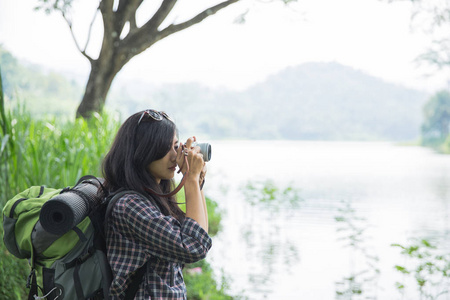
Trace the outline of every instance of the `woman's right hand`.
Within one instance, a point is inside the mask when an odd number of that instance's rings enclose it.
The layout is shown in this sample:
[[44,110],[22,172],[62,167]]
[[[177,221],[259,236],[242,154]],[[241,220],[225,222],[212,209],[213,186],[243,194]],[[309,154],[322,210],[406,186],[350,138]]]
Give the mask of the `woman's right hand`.
[[[183,174],[187,171],[189,166],[189,172],[188,176],[193,179],[199,180],[201,174],[204,169],[205,163],[203,159],[203,155],[200,152],[200,147],[196,146],[192,147],[192,144],[196,141],[196,137],[189,137],[183,147],[180,143],[180,146],[177,151],[177,163],[180,169]],[[188,166],[186,166],[186,161],[185,156],[187,156],[187,160]]]

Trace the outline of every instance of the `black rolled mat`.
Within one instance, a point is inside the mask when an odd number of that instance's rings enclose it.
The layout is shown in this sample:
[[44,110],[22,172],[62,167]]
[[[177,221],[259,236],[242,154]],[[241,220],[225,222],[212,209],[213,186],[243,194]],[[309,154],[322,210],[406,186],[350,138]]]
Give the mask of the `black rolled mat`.
[[60,235],[64,234],[70,230],[83,220],[89,214],[89,208],[84,199],[75,193],[67,192],[59,195],[49,200],[42,206],[40,214],[40,222],[45,231],[54,234]]

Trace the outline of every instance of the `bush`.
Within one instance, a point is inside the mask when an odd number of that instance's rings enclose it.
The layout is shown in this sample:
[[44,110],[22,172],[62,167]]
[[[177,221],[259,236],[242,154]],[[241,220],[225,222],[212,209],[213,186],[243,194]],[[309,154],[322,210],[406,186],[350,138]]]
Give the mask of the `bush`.
[[227,287],[226,280],[222,277],[222,284],[219,288],[215,278],[214,280],[213,272],[209,264],[204,260],[188,265],[183,271],[183,273],[187,288],[187,298],[190,300],[200,300],[204,299],[213,300],[227,300],[234,298],[226,294]]

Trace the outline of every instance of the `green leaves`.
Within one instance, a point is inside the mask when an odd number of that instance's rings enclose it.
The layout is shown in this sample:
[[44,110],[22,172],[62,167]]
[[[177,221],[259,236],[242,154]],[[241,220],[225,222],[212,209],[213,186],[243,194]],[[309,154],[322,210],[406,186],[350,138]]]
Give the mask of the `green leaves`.
[[42,10],[47,14],[49,14],[54,11],[59,11],[63,13],[67,13],[70,9],[72,4],[72,0],[40,0],[38,5],[35,8],[35,10]]
[[409,272],[405,267],[396,265],[395,268],[396,270],[402,273],[406,274],[410,274],[410,270]]
[[345,247],[349,248],[351,252],[350,259],[350,273],[341,280],[336,282],[336,299],[351,299],[355,295],[364,295],[365,299],[374,299],[377,297],[372,292],[377,289],[377,282],[380,272],[378,265],[379,259],[373,249],[373,245],[370,244],[370,237],[367,231],[370,227],[367,221],[364,217],[359,216],[351,201],[342,201],[342,206],[337,209],[338,213],[334,218],[338,226],[336,230],[338,235],[338,239]]
[[246,185],[242,187],[246,202],[253,206],[259,206],[269,208],[277,211],[281,208],[288,209],[293,209],[298,208],[302,200],[299,191],[291,186],[283,187],[278,186],[271,178],[264,181],[248,181]]
[[211,267],[206,260],[200,260],[202,261],[187,265],[183,271],[183,275],[187,286],[187,299],[197,300],[206,299],[222,300],[241,299],[241,297],[234,297],[227,295],[228,285],[229,279],[224,276],[222,271],[222,277],[220,280],[216,280]]
[[[450,292],[448,288],[450,282],[450,254],[438,248],[437,246],[426,239],[415,239],[408,245],[392,244],[391,246],[396,247],[401,249],[401,253],[407,260],[407,267],[398,265],[394,269],[404,275],[405,281],[409,281],[413,280],[421,296],[427,299],[438,299],[440,295]],[[406,284],[401,282],[397,282],[396,286],[400,293],[404,291]]]
[[61,121],[55,118],[48,118],[44,120],[33,119],[30,113],[19,107],[6,112],[1,115],[1,121],[6,129],[0,133],[0,162],[0,184],[5,185],[0,190],[0,205],[12,196],[31,185],[66,186],[73,185],[80,176],[84,174],[100,175],[100,167],[102,159],[108,150],[120,124],[118,119],[108,114],[98,114],[90,120]]
[[[437,93],[430,98],[423,108],[424,118],[424,122],[421,129],[422,133],[422,145],[433,147],[438,149],[443,146],[448,148],[448,141],[450,121],[450,92],[444,90]],[[449,149],[441,149],[445,151]]]

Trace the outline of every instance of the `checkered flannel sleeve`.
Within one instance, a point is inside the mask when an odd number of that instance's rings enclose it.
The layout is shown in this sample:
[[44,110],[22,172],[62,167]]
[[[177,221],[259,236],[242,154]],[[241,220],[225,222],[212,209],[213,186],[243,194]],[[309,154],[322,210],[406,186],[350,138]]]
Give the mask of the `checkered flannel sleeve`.
[[114,209],[114,213],[122,234],[126,234],[128,238],[134,241],[149,252],[152,256],[179,263],[192,263],[205,258],[207,253],[212,245],[212,240],[204,229],[194,220],[186,217],[182,224],[172,216],[164,216],[152,202],[137,195],[129,195],[131,196],[120,199]]

